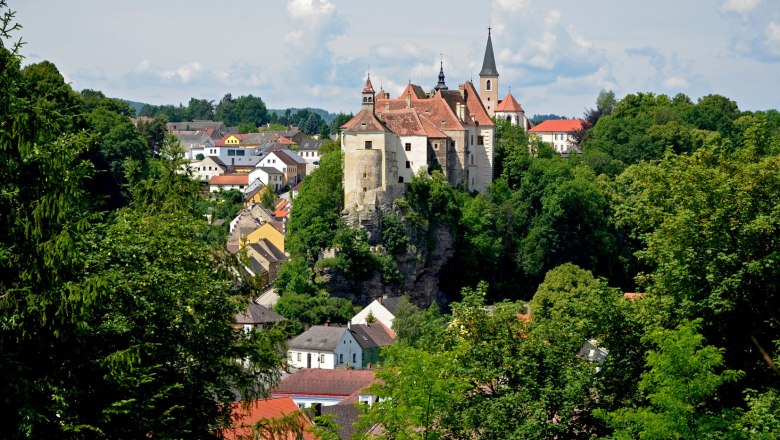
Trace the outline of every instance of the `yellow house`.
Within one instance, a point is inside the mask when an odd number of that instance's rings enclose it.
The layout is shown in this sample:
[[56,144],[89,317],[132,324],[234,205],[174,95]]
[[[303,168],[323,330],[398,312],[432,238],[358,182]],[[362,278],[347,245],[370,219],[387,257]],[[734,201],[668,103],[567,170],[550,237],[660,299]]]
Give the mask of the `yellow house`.
[[247,235],[246,240],[246,244],[256,243],[263,239],[266,239],[278,249],[284,253],[285,236],[282,233],[269,223],[265,223],[254,231]]

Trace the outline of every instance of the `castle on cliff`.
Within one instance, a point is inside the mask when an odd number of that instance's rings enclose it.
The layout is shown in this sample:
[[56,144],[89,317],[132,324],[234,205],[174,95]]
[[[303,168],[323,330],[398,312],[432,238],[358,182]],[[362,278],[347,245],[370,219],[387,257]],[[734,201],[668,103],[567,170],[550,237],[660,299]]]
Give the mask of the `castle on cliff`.
[[[451,90],[446,84],[442,63],[436,87],[426,93],[421,86],[409,83],[399,97],[393,98],[383,90],[375,92],[369,76],[361,93],[361,110],[342,127],[342,150],[344,154],[344,210],[351,215],[390,209],[393,201],[402,196],[413,175],[433,168],[440,169],[452,185],[460,185],[471,191],[485,192],[493,180],[493,160],[495,129],[493,117],[504,119],[527,128],[528,122],[520,105],[509,93],[504,100],[498,100],[498,78],[491,37],[489,32],[479,83],[479,93],[470,80]],[[351,223],[363,223],[363,219],[355,217]]]

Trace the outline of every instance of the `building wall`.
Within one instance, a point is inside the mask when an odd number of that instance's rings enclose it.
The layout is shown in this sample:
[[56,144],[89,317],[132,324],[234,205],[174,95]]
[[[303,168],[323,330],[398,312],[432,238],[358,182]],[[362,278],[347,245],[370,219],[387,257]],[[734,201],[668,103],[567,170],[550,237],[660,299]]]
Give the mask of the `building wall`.
[[[495,113],[495,108],[498,104],[498,77],[480,77],[480,97],[491,119]],[[491,90],[487,90],[487,81],[491,80]]]
[[356,369],[361,369],[363,364],[363,356],[362,349],[355,339],[350,331],[345,331],[344,334],[334,350],[335,357],[334,358],[335,365],[338,367],[352,367]]
[[335,356],[333,352],[311,350],[290,348],[287,353],[288,366],[298,369],[301,368],[308,368],[308,356],[311,355],[311,368],[334,369],[335,365]]
[[[412,175],[417,174],[420,169],[427,170],[428,163],[427,144],[427,137],[423,136],[401,136],[397,138],[397,151],[398,177],[403,179],[403,183],[407,183],[411,181]],[[411,151],[406,151],[406,144],[410,144]],[[407,169],[407,162],[410,164]]]
[[[363,205],[367,203],[373,203],[373,200],[364,200],[364,193],[369,193],[373,190],[386,190],[391,186],[397,185],[398,173],[398,165],[396,157],[396,150],[392,133],[377,132],[377,133],[342,133],[342,151],[344,151],[344,180],[345,206]],[[371,149],[365,149],[366,142],[371,142]]]
[[249,234],[246,238],[246,243],[255,243],[263,239],[267,239],[278,249],[284,253],[285,238],[284,235],[275,228],[266,222],[257,229]]

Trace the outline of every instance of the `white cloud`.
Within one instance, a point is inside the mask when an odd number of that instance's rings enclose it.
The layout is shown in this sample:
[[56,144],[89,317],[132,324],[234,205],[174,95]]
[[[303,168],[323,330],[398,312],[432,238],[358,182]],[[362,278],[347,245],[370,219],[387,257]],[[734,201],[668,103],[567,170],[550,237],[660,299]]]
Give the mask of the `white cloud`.
[[173,70],[166,70],[161,73],[161,77],[164,79],[177,79],[184,83],[188,83],[199,76],[204,70],[203,64],[198,61],[187,63]]
[[766,27],[764,31],[765,41],[768,51],[772,53],[776,56],[780,56],[780,23],[774,22],[770,22]]
[[331,15],[335,12],[335,6],[327,0],[291,0],[288,2],[287,9],[289,14],[292,19],[299,20],[303,20],[311,22],[317,22]]
[[662,87],[668,90],[682,90],[687,89],[689,85],[687,80],[685,78],[678,76],[673,76],[665,79],[662,84]]
[[528,9],[529,4],[529,0],[494,0],[493,4],[494,8],[504,12],[513,13],[517,13]]
[[725,12],[734,12],[742,14],[750,12],[752,10],[761,3],[761,0],[725,0],[722,6],[722,10]]

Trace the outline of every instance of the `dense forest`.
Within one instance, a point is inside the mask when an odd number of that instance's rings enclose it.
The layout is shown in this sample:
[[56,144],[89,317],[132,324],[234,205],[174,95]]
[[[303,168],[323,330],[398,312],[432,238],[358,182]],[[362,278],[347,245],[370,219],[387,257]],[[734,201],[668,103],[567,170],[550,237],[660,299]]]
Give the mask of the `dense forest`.
[[[382,217],[381,242],[370,242],[365,230],[348,227],[343,220],[342,158],[336,142],[325,145],[320,167],[303,182],[289,226],[286,249],[291,254],[276,283],[281,296],[276,311],[290,318],[292,331],[326,321],[343,322],[355,312],[351,302],[331,296],[322,270],[338,271],[357,284],[377,272],[388,285],[404,278],[397,262],[437,245],[431,226],[445,226],[453,236],[455,252],[440,280],[447,301],[424,308],[402,301],[394,325],[399,343],[387,349],[372,392],[383,398],[361,417],[366,428],[381,425],[380,438],[510,438],[775,439],[780,437],[780,316],[778,235],[780,222],[780,112],[740,110],[735,102],[718,94],[699,98],[638,93],[620,98],[604,91],[585,116],[590,125],[580,136],[583,153],[564,158],[515,127],[498,124],[495,181],[485,195],[453,188],[435,168],[412,179],[405,198]],[[206,213],[229,218],[240,203],[234,192],[210,200],[199,195],[198,184],[181,171],[182,152],[164,130],[165,117],[134,127],[129,105],[95,90],[74,91],[50,61],[21,66],[19,28],[5,0],[0,0],[0,363],[4,438],[209,438],[229,424],[229,404],[237,399],[264,395],[279,378],[287,334],[280,328],[238,336],[232,325],[235,313],[246,308],[253,286],[236,278],[236,260],[224,251],[225,230],[206,223]],[[261,108],[259,98],[226,96],[223,100],[251,115]],[[322,259],[322,248],[339,248],[338,255]],[[250,116],[237,124],[271,122]]]

